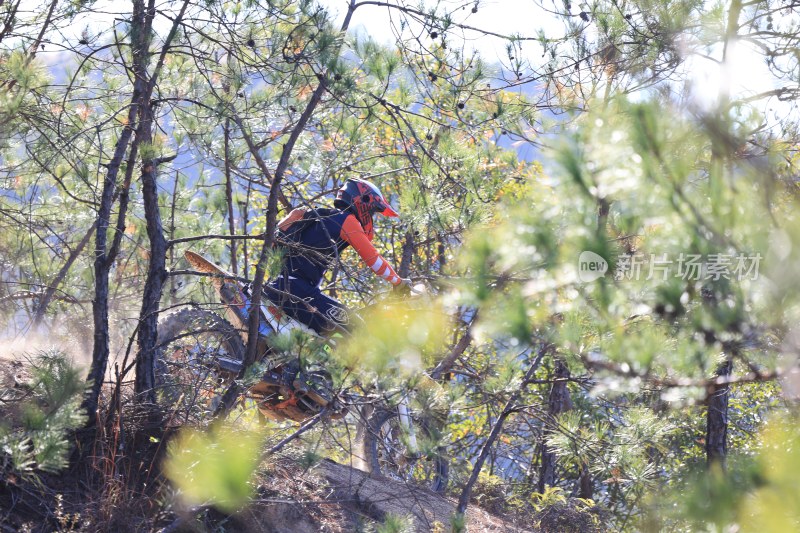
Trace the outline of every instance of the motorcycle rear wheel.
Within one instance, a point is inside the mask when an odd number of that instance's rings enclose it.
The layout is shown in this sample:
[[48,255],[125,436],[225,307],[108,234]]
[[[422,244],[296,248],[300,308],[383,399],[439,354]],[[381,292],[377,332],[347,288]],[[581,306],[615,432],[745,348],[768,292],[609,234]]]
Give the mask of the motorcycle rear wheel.
[[170,415],[170,424],[178,426],[189,425],[203,425],[209,422],[223,395],[236,377],[236,373],[224,368],[220,359],[240,363],[244,360],[245,348],[238,330],[225,319],[210,311],[194,308],[186,308],[163,318],[159,325],[155,364],[156,400]]

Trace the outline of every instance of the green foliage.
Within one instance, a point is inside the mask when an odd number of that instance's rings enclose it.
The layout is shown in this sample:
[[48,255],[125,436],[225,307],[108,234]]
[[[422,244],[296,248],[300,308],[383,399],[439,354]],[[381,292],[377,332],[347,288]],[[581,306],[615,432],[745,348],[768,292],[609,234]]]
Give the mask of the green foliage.
[[463,514],[454,514],[450,520],[450,524],[452,533],[463,533],[467,531],[466,520],[466,516]]
[[596,532],[602,531],[602,526],[595,503],[591,500],[578,498],[569,498],[561,488],[546,486],[543,493],[533,493],[530,498],[535,514],[535,525],[545,531],[556,531],[564,533],[581,532],[585,531]]
[[[691,366],[705,374],[714,369],[721,342],[740,343],[745,331],[757,323],[779,324],[798,293],[783,284],[784,273],[771,275],[767,261],[769,236],[775,232],[766,223],[774,219],[781,228],[790,226],[766,213],[767,204],[743,191],[745,187],[719,186],[718,181],[731,178],[709,174],[699,181],[693,162],[707,159],[717,140],[707,132],[699,131],[687,120],[657,112],[658,106],[649,102],[632,105],[616,100],[606,111],[586,120],[574,141],[559,148],[564,174],[572,177],[572,187],[565,182],[562,187],[573,192],[569,209],[557,201],[549,208],[531,210],[523,207],[482,235],[475,235],[462,255],[472,279],[461,300],[488,308],[482,323],[487,335],[512,334],[524,341],[540,328],[546,328],[554,312],[565,314],[562,347],[586,360],[592,351],[639,374],[664,373],[675,367],[685,374]],[[667,254],[676,261],[683,252],[709,257],[718,254],[762,255],[766,272],[757,279],[690,279],[673,270],[668,280],[644,271],[634,278],[611,279],[622,256]],[[596,253],[609,262],[609,274],[590,284],[574,279],[577,258],[583,250]],[[739,170],[738,180],[759,187],[760,176],[745,165]],[[754,296],[771,293],[774,282],[786,286],[782,302]],[[598,226],[597,205],[609,205],[606,226]],[[721,197],[709,202],[698,202],[698,189]],[[532,186],[526,202],[541,205]],[[526,280],[524,284],[502,282],[507,278]],[[490,290],[497,283],[504,285],[504,291]],[[691,200],[684,189],[694,187]]]
[[409,516],[403,516],[392,514],[390,514],[385,517],[383,522],[376,527],[376,533],[409,533],[415,530],[414,524],[412,518]]
[[796,417],[775,417],[764,430],[762,440],[762,450],[756,463],[760,474],[759,484],[748,499],[744,503],[744,507],[741,512],[743,531],[765,531],[772,532],[787,531],[800,526],[800,480],[797,475],[800,470],[800,434]]
[[[631,527],[626,513],[636,508],[644,494],[682,478],[688,466],[703,461],[704,411],[689,409],[672,417],[663,415],[667,405],[682,406],[703,398],[707,389],[682,386],[680,381],[701,383],[714,373],[724,355],[736,354],[738,372],[780,367],[781,352],[752,342],[754,336],[769,344],[769,339],[795,320],[798,290],[784,281],[796,276],[775,260],[775,235],[781,235],[785,254],[797,247],[796,226],[785,219],[798,198],[777,182],[765,189],[761,171],[738,159],[720,135],[738,135],[741,130],[719,115],[707,115],[700,123],[686,115],[663,99],[632,103],[618,97],[579,120],[573,135],[560,141],[552,156],[561,166],[552,171],[560,194],[552,197],[540,182],[531,179],[520,200],[504,201],[500,216],[480,229],[474,229],[461,254],[461,265],[468,274],[459,284],[458,302],[481,308],[477,340],[496,343],[511,337],[513,347],[550,338],[573,372],[592,372],[593,397],[579,398],[573,411],[561,415],[546,441],[569,480],[589,470],[602,500],[621,516],[618,527]],[[668,277],[622,270],[633,255],[646,258],[665,254],[676,261],[682,253],[711,257],[715,254],[762,256],[760,276],[681,276],[674,268]],[[730,439],[743,453],[752,453],[753,439],[735,427],[742,420],[742,430],[757,430],[759,417],[756,397],[773,406],[779,392],[759,383],[731,393]],[[608,274],[591,282],[577,276],[578,256],[588,250],[608,261]],[[476,397],[500,393],[503,365],[485,379]],[[730,487],[734,493],[718,507],[732,513],[738,488]],[[782,298],[771,298],[776,283],[782,287]],[[522,436],[510,439],[509,446],[526,441]],[[476,419],[471,428],[485,427]],[[768,196],[752,196],[753,189]]]
[[544,492],[538,493],[533,493],[530,498],[535,510],[539,512],[553,506],[566,504],[567,498],[563,489],[556,487],[546,486]]
[[66,467],[71,445],[71,433],[85,423],[86,417],[80,406],[85,385],[81,371],[73,365],[64,353],[57,351],[39,352],[31,358],[28,370],[32,377],[26,386],[30,394],[19,401],[19,419],[5,420],[11,426],[0,426],[0,447],[10,468],[19,474],[34,475],[37,471],[56,472]]
[[12,118],[22,107],[26,98],[30,96],[29,90],[46,82],[47,78],[45,71],[40,64],[30,61],[26,53],[20,49],[2,54],[2,62],[0,62],[0,72],[7,81],[0,90],[0,114],[4,119],[4,123]]

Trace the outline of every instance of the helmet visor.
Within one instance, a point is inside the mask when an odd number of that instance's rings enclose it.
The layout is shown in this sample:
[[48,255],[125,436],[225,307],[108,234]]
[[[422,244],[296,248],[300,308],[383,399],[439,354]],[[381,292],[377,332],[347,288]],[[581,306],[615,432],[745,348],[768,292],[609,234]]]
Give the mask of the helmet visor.
[[382,203],[383,211],[378,211],[383,215],[389,217],[399,217],[399,214],[384,200]]

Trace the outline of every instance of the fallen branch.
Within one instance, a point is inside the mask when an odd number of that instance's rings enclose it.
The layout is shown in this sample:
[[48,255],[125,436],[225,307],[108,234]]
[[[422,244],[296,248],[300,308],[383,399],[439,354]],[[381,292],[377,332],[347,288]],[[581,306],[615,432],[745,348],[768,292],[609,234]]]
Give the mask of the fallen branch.
[[264,453],[262,459],[278,452],[289,443],[297,438],[312,428],[324,418],[328,411],[327,407],[326,407],[313,417],[304,422],[295,432],[283,439]]

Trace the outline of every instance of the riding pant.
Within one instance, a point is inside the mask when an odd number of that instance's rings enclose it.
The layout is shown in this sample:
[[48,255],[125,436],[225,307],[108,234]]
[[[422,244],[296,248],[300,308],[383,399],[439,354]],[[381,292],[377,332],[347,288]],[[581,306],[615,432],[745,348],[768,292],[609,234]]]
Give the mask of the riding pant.
[[350,319],[348,310],[338,301],[322,293],[320,288],[301,278],[290,276],[285,273],[264,287],[265,293],[270,300],[277,304],[280,309],[292,318],[308,326],[319,334],[324,336],[337,331],[350,332]]

